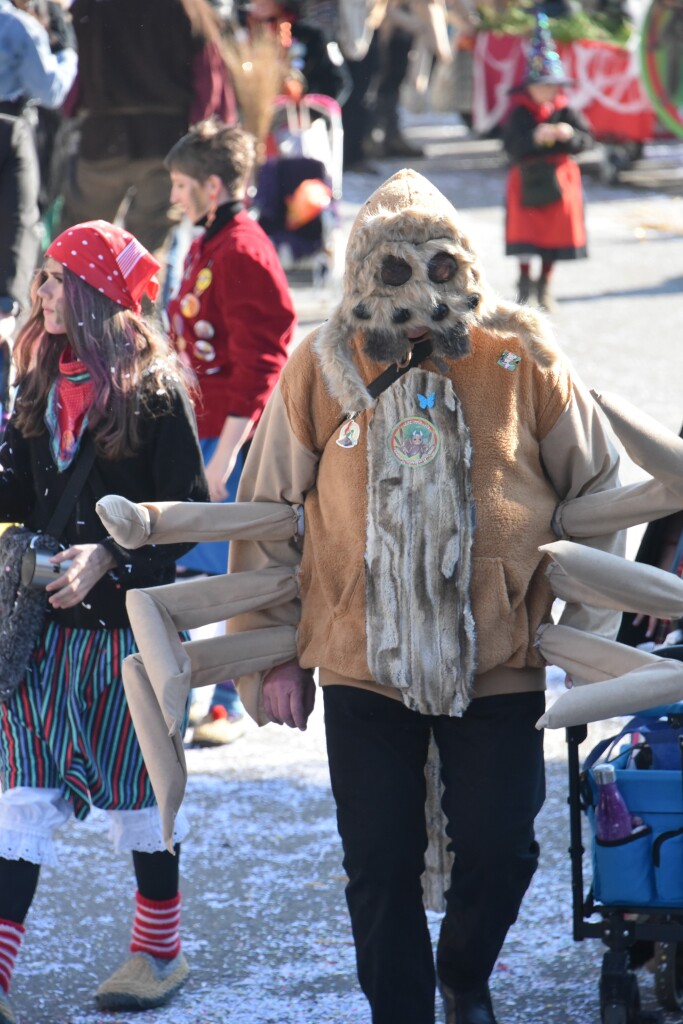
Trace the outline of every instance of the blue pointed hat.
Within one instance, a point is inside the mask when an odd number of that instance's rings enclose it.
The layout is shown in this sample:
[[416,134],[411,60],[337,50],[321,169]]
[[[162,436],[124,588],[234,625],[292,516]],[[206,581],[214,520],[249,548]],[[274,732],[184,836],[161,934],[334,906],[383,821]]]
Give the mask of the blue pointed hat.
[[551,35],[547,15],[542,12],[536,12],[536,22],[528,51],[524,79],[517,87],[517,89],[536,84],[570,85],[574,82],[566,73],[555,44]]

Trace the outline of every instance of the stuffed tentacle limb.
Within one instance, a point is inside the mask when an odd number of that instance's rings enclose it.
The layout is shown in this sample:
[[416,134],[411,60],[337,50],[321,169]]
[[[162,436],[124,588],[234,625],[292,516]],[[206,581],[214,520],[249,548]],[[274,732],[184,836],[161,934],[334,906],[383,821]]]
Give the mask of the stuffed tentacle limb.
[[615,433],[634,462],[663,484],[683,501],[683,439],[654,419],[620,397],[611,393],[592,391],[593,397],[608,418]]
[[262,674],[296,657],[296,630],[293,626],[279,625],[196,641],[189,641],[184,645],[192,666],[192,686],[204,686],[230,678],[236,679],[256,673]]
[[535,645],[548,663],[556,665],[582,683],[559,696],[537,723],[537,728],[562,728],[634,713],[650,707],[673,703],[683,699],[683,663],[568,627],[546,623],[537,632]]
[[251,611],[278,606],[296,598],[299,592],[297,573],[294,568],[283,566],[189,581],[139,590],[130,591],[127,597],[127,606],[134,634],[136,629],[136,618],[139,595],[143,595],[168,613],[176,630],[193,629]]
[[657,665],[662,659],[657,655],[593,634],[568,626],[550,623],[539,626],[534,644],[548,664],[557,665],[581,685],[599,682],[628,673],[636,669]]
[[560,696],[536,723],[536,728],[562,728],[636,713],[648,708],[676,703],[683,700],[683,663],[672,659],[658,658],[656,665],[643,666],[617,677],[573,688]]
[[[183,643],[178,634],[179,629],[193,628],[249,611],[283,604],[295,598],[298,592],[297,578],[290,568],[261,570],[129,592],[125,601],[135,639],[160,705],[169,733],[173,736],[183,719],[187,697],[191,686],[206,685],[242,675],[226,664],[233,652],[237,652],[239,667],[244,659],[244,634]],[[202,650],[207,653],[209,668],[219,667],[218,678],[208,678],[205,664],[201,659]],[[251,631],[252,643],[255,635],[262,639],[267,630]],[[263,659],[263,653],[256,642],[255,651]],[[197,664],[192,663],[190,651],[199,659]],[[265,655],[268,661],[270,647],[266,646]]]
[[539,550],[550,555],[552,562],[546,572],[554,595],[569,603],[583,603],[597,607],[644,614],[666,619],[683,617],[683,581],[674,574],[643,563],[635,563],[614,555],[570,541],[562,540],[540,546]]
[[296,629],[288,626],[278,626],[232,635],[182,643],[174,631],[174,640],[159,665],[155,659],[151,631],[147,636],[146,650],[126,658],[123,664],[123,680],[128,705],[161,816],[163,836],[166,847],[172,853],[175,819],[184,797],[187,774],[182,738],[177,725],[182,718],[190,686],[202,686],[253,673],[259,675],[293,658],[296,653]]
[[225,504],[220,503],[176,502],[136,503],[117,495],[107,495],[97,502],[96,511],[109,533],[120,546],[130,550],[149,544],[199,543],[203,541],[249,539],[287,540],[297,536],[299,517],[297,507],[275,502],[240,502]]
[[683,496],[676,495],[658,480],[651,478],[645,481],[567,500],[558,505],[553,516],[552,527],[557,536],[564,539],[595,537],[608,534],[667,516],[680,510],[683,505]]
[[182,736],[176,732],[174,736],[170,736],[160,704],[140,654],[133,654],[124,659],[122,670],[124,691],[139,744],[160,812],[163,840],[168,851],[174,853],[173,837],[176,816],[184,798],[187,776],[187,771]]

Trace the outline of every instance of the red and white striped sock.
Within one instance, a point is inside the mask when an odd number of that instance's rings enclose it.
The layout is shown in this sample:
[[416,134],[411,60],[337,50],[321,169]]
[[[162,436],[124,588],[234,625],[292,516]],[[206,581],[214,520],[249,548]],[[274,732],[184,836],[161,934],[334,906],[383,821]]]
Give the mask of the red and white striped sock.
[[11,979],[15,963],[25,930],[23,925],[8,920],[0,919],[0,987],[6,994],[9,990]]
[[172,900],[156,901],[147,899],[137,891],[135,916],[132,929],[131,952],[144,952],[158,958],[169,960],[177,956],[181,949],[180,934],[180,912],[181,898],[179,893]]

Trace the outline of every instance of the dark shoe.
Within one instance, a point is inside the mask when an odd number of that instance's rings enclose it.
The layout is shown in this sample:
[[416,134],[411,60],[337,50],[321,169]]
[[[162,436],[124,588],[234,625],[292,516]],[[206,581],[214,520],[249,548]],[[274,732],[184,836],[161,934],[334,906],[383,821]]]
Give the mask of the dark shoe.
[[364,159],[360,159],[344,166],[344,172],[371,175],[379,175],[380,172],[378,166],[369,161]]
[[440,989],[444,1004],[446,1024],[497,1024],[493,1011],[488,985],[480,989],[464,992],[457,992],[440,982]]
[[383,151],[386,156],[401,156],[418,159],[425,156],[424,150],[408,141],[401,133],[385,136],[383,143]]

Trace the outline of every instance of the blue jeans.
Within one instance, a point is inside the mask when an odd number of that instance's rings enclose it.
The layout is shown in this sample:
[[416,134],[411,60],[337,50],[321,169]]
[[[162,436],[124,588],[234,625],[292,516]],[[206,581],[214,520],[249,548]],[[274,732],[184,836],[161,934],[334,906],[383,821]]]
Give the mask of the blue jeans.
[[[188,553],[180,558],[176,563],[179,567],[211,575],[221,575],[227,572],[229,545],[227,541],[215,541],[196,544]],[[235,465],[226,485],[227,493],[224,503],[234,502],[246,454],[246,448],[244,445],[238,454]],[[208,464],[218,444],[218,438],[200,439],[200,444],[204,465]]]

